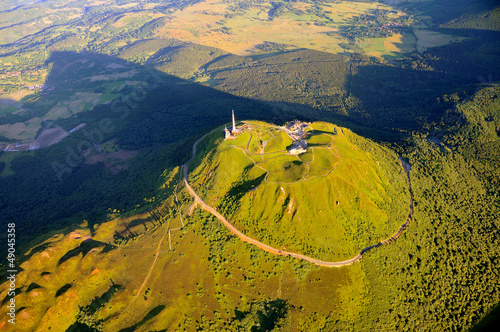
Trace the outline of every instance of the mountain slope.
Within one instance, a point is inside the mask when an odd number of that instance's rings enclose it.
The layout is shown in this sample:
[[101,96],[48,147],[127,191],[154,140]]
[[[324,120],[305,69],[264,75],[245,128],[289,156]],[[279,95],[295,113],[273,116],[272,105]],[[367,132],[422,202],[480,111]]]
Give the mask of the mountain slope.
[[406,220],[409,210],[409,196],[406,177],[395,153],[357,135],[346,129],[326,123],[313,123],[308,126],[308,151],[297,156],[286,153],[286,148],[292,145],[292,141],[281,127],[255,122],[245,122],[245,131],[234,140],[222,140],[221,131],[217,130],[202,141],[197,160],[190,175],[190,183],[205,202],[219,211],[237,228],[247,235],[274,247],[293,252],[297,252],[328,261],[338,261],[354,257],[363,248],[376,243],[381,239],[390,237]]

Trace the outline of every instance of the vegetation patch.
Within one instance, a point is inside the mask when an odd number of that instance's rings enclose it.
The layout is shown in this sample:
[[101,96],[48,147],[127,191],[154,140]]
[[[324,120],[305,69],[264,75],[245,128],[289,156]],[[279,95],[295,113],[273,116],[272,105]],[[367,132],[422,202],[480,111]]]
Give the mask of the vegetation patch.
[[56,291],[55,297],[58,297],[62,295],[63,294],[73,286],[70,284],[66,284],[60,288]]
[[[238,228],[244,231],[246,235],[253,237],[276,248],[310,255],[326,260],[339,260],[355,256],[359,250],[393,234],[404,221],[408,213],[408,201],[404,203],[400,196],[408,196],[405,176],[394,152],[380,147],[374,143],[363,139],[346,130],[327,123],[313,123],[308,125],[314,134],[307,141],[312,144],[304,158],[283,152],[268,152],[266,144],[264,163],[248,158],[246,147],[255,136],[261,136],[262,131],[273,132],[274,144],[292,139],[282,129],[249,121],[245,123],[244,134],[238,135],[238,146],[231,144],[232,140],[210,145],[205,151],[202,147],[197,154],[208,156],[190,173],[190,183],[206,202],[211,202]],[[224,164],[224,176],[217,174]],[[217,136],[211,135],[212,142],[219,142]]]
[[42,126],[42,121],[38,118],[33,118],[25,122],[10,124],[6,124],[0,125],[0,135],[12,140],[29,141],[34,140],[38,132]]
[[100,247],[104,247],[103,252],[104,250],[108,251],[115,246],[112,246],[112,245],[91,239],[88,239],[84,241],[77,247],[69,251],[63,256],[60,258],[58,264],[61,264],[71,258],[79,255],[82,254],[82,257],[86,257],[84,256],[89,253],[92,249]]

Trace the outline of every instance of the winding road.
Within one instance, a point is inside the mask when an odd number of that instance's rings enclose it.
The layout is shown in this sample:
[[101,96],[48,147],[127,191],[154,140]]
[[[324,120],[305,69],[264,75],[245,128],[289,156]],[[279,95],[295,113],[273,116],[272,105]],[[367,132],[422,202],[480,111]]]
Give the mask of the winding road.
[[361,259],[362,255],[366,252],[372,249],[392,242],[399,237],[408,226],[411,221],[413,210],[413,194],[411,189],[411,185],[409,173],[411,166],[400,157],[399,158],[408,180],[408,186],[410,194],[410,211],[405,223],[403,223],[395,234],[389,238],[373,245],[363,248],[358,255],[348,260],[333,262],[318,260],[311,257],[296,253],[279,250],[247,236],[237,229],[223,216],[213,208],[206,204],[196,193],[188,183],[188,167],[190,163],[196,155],[196,147],[199,141],[209,134],[206,134],[198,139],[194,144],[192,150],[192,155],[189,161],[183,165],[184,171],[184,179],[185,185],[190,195],[194,197],[195,201],[205,210],[209,212],[219,219],[231,232],[243,241],[254,245],[265,251],[275,255],[293,257],[304,260],[319,266],[330,267],[339,267],[351,265]]

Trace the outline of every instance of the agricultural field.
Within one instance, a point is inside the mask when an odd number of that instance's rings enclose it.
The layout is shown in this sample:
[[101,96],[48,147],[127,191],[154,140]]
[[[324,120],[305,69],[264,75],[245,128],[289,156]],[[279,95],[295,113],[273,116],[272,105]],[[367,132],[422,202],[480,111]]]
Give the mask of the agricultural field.
[[433,31],[422,29],[414,29],[414,34],[417,40],[416,48],[419,52],[423,52],[430,48],[445,45],[452,43],[457,43],[467,39],[466,37],[455,36],[446,34],[444,34]]
[[[233,4],[221,5],[218,0],[212,0],[193,5],[185,9],[180,13],[175,13],[164,26],[158,29],[157,36],[165,38],[173,38],[222,49],[233,54],[248,55],[265,50],[269,52],[269,48],[261,48],[266,44],[277,45],[273,47],[276,52],[294,48],[304,48],[333,53],[344,53],[347,49],[341,45],[353,36],[339,32],[351,26],[355,29],[364,23],[355,21],[356,18],[372,12],[374,17],[383,15],[384,19],[380,21],[380,26],[401,25],[400,21],[409,26],[415,22],[407,19],[408,15],[389,6],[377,3],[347,2],[313,4],[304,2],[287,3],[281,2],[274,2],[274,7],[263,4]],[[402,40],[401,47],[396,49],[389,47],[380,49],[381,52],[371,54],[377,57],[388,56],[395,56],[403,51],[416,50],[411,38]],[[353,48],[365,49],[363,41],[359,43],[355,39]],[[392,36],[392,27],[387,27],[387,39]],[[404,33],[412,36],[411,27]],[[234,14],[229,16],[224,14],[234,10]]]
[[40,147],[47,147],[51,145],[59,143],[60,141],[69,135],[69,133],[59,127],[55,127],[53,128],[49,128],[45,130],[38,136],[36,140],[40,145]]
[[0,104],[0,116],[4,115],[5,114],[10,114],[15,112],[18,111],[18,107],[17,109],[16,107],[4,104]]
[[[103,95],[101,93],[81,92],[77,92],[66,100],[58,102],[58,104],[50,110],[44,117],[44,119],[49,120],[55,120],[69,118],[76,114],[90,110],[96,105],[101,104],[108,101],[100,97]],[[113,78],[109,77],[109,81]]]
[[[0,60],[2,67],[0,83],[7,87],[6,94],[43,85],[50,68],[45,61],[52,52],[70,51],[83,52],[98,52],[108,54],[122,54],[125,58],[141,63],[160,60],[161,65],[156,68],[183,78],[191,77],[197,70],[195,58],[185,62],[185,68],[179,65],[181,61],[175,57],[186,57],[185,53],[166,54],[164,60],[172,60],[175,65],[157,58],[161,56],[156,51],[174,43],[161,40],[173,40],[205,46],[214,49],[202,65],[226,53],[237,55],[252,55],[286,51],[303,48],[325,52],[350,56],[356,53],[363,53],[378,59],[391,61],[415,50],[423,51],[429,48],[462,41],[462,37],[442,33],[428,29],[431,23],[426,20],[425,12],[414,10],[410,7],[409,11],[392,5],[372,2],[351,2],[347,1],[318,3],[277,1],[272,4],[234,1],[209,0],[205,1],[190,1],[177,8],[170,3],[163,5],[153,2],[139,8],[133,1],[118,4],[108,1],[96,3],[108,6],[106,11],[100,10],[85,12],[76,4],[66,4],[60,1],[40,2],[18,5],[24,15],[14,16],[8,12],[0,13],[0,22],[2,26]],[[213,77],[199,76],[199,80],[214,85]],[[11,53],[12,47],[21,52],[19,57]],[[108,74],[101,78],[98,74],[94,79],[111,79]],[[47,42],[46,47],[29,46]]]
[[29,142],[34,140],[37,134],[42,127],[42,120],[38,118],[33,118],[25,122],[0,125],[0,135],[12,140],[16,140],[24,142]]

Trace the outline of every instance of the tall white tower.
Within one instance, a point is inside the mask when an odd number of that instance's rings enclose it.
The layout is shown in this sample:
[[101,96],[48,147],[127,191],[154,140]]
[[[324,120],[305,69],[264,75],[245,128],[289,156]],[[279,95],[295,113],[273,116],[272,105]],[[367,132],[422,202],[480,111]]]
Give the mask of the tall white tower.
[[236,132],[235,118],[234,114],[234,110],[232,110],[232,133],[235,134]]

